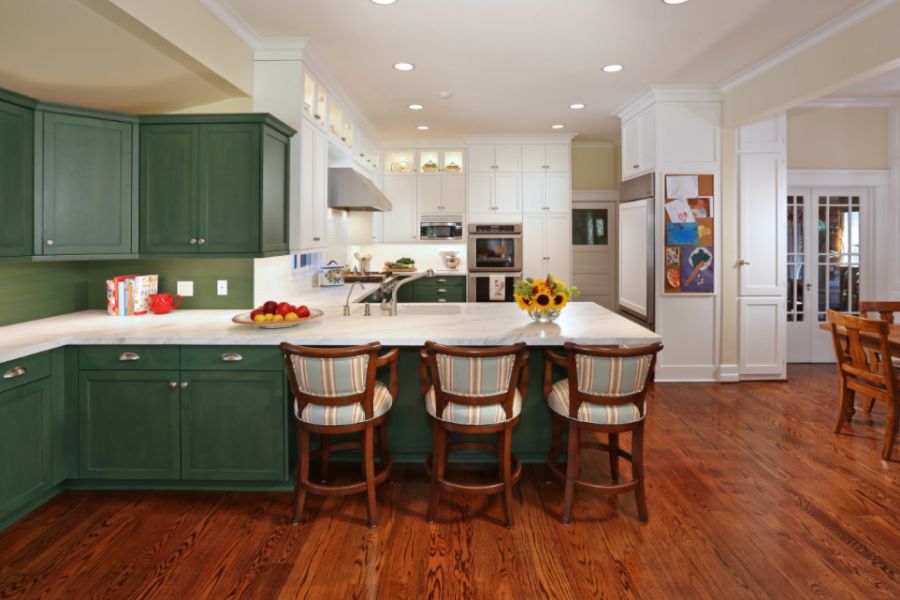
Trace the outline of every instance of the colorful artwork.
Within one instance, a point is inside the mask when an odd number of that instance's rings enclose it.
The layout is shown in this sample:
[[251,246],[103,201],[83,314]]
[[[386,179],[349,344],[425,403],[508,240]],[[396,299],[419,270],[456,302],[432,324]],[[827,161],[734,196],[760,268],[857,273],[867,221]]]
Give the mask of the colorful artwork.
[[692,293],[712,293],[714,289],[713,253],[711,248],[702,246],[692,248],[688,247],[682,248],[682,263],[681,268],[682,284],[681,288],[683,292]]
[[698,240],[695,245],[706,246],[710,247],[713,246],[714,240],[714,221],[710,218],[699,218],[696,223],[697,227]]
[[668,219],[673,223],[691,223],[695,221],[691,208],[686,199],[677,199],[666,203],[665,207]]
[[677,247],[666,247],[665,252],[665,291],[672,292],[680,291],[681,285],[681,248]]
[[688,202],[693,214],[696,219],[704,219],[713,217],[712,210],[712,198],[689,198]]
[[666,244],[673,246],[696,245],[700,244],[698,223],[666,223]]

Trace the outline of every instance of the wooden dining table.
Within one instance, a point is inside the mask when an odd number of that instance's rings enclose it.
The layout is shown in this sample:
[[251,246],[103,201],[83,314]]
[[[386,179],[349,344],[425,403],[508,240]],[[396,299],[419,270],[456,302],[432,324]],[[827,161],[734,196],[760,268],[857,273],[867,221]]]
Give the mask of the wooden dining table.
[[[889,334],[889,344],[891,349],[891,353],[894,358],[900,358],[900,324],[891,324]],[[860,337],[863,344],[869,347],[879,347],[879,336],[869,333],[861,333]],[[831,322],[820,323],[819,328],[826,331],[831,331]]]

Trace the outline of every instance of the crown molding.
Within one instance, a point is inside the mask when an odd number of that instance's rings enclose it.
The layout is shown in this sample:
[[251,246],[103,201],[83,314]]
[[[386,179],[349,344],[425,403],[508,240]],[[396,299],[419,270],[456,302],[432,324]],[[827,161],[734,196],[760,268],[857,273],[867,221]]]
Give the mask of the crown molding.
[[722,102],[722,91],[716,86],[670,86],[654,85],[633,97],[615,111],[613,115],[618,117],[623,121],[628,120],[658,102]]
[[805,103],[800,107],[805,108],[831,108],[835,109],[858,108],[890,108],[897,104],[897,99],[862,98],[822,98]]
[[590,148],[594,147],[609,148],[613,148],[615,143],[608,141],[601,141],[573,141],[572,146],[576,148]]
[[728,92],[799,55],[827,39],[851,27],[873,15],[896,3],[897,0],[871,0],[865,4],[851,10],[761,61],[727,79],[719,84],[719,88],[724,92]]
[[260,46],[262,39],[260,35],[224,0],[198,0],[201,4],[247,45],[252,49],[256,49]]
[[571,142],[578,133],[547,133],[543,134],[475,134],[464,136],[465,143],[489,143],[504,142],[527,143],[550,143]]
[[635,95],[613,112],[613,116],[618,116],[622,121],[626,120],[639,113],[653,104],[655,96],[653,89],[651,87]]

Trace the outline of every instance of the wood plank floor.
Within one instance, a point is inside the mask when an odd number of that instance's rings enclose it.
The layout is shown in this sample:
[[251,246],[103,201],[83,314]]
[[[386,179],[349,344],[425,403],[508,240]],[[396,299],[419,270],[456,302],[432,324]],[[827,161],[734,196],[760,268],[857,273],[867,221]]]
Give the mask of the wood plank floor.
[[[658,385],[652,396],[647,439],[649,525],[639,525],[630,495],[613,502],[586,491],[577,492],[572,525],[558,523],[562,493],[539,466],[527,466],[517,496],[517,525],[512,531],[501,526],[502,509],[497,499],[445,497],[435,526],[424,522],[428,489],[421,467],[398,467],[394,483],[379,489],[380,528],[366,529],[363,496],[307,500],[311,521],[295,528],[288,523],[291,501],[289,494],[188,492],[66,492],[0,535],[0,598],[517,598],[900,598],[900,463],[879,460],[885,407],[859,418],[839,437],[830,433],[836,405],[834,367],[795,366],[789,369],[790,383]],[[586,465],[601,477],[606,471],[604,455],[594,454]]]

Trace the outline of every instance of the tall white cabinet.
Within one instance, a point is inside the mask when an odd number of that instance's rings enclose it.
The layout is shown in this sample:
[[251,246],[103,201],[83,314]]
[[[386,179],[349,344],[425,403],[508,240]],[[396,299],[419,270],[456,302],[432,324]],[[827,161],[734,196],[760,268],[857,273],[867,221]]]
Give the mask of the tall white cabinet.
[[467,177],[468,219],[470,223],[499,222],[520,222],[522,213],[522,149],[521,144],[501,143],[476,143],[468,145],[469,172]]
[[542,277],[549,274],[569,282],[571,278],[571,145],[558,143],[526,143],[522,145],[523,167],[523,237],[524,243],[523,262],[525,276]]

